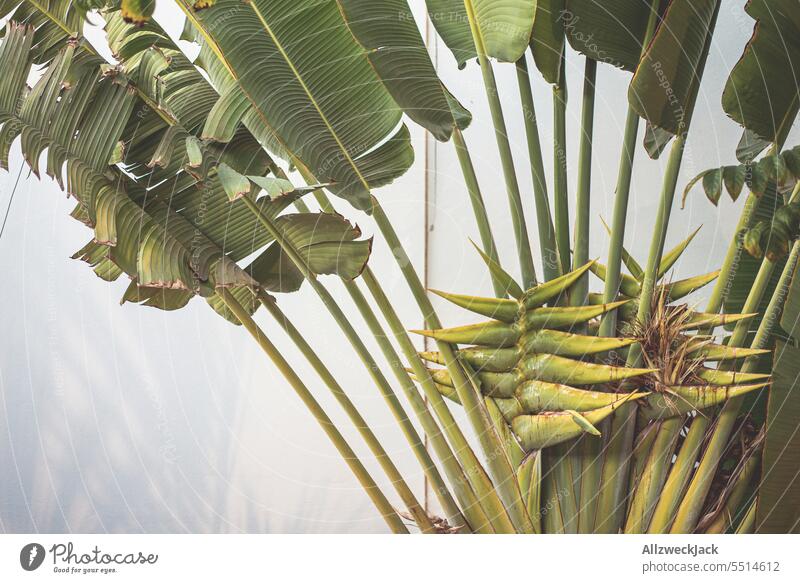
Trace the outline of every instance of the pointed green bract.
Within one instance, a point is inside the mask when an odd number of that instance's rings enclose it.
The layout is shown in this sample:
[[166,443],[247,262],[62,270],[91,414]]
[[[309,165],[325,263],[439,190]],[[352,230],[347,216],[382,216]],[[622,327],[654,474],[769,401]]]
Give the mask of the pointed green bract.
[[524,292],[516,280],[472,241],[470,241],[478,252],[492,274],[500,283],[505,290],[507,294],[516,299],[522,298]]
[[747,383],[751,383],[764,380],[769,378],[769,374],[741,372],[706,368],[702,368],[697,371],[697,376],[703,381],[716,386],[721,386]]
[[678,260],[700,230],[700,226],[685,239],[674,248],[665,254],[664,255],[659,266],[658,275],[659,278],[664,276]]
[[710,273],[681,280],[665,285],[668,297],[670,301],[680,299],[701,288],[715,280],[719,275],[720,271],[715,271]]
[[[516,348],[496,348],[498,349],[475,347],[470,347],[458,351],[458,355],[466,361],[469,365],[478,370],[485,370],[495,372],[502,372],[515,367],[519,360],[521,352]],[[424,360],[442,365],[446,364],[443,356],[438,352],[422,352],[418,355]]]
[[446,329],[432,330],[413,330],[412,332],[435,339],[455,344],[476,344],[499,348],[514,345],[521,334],[515,325],[497,321],[490,321],[482,323]]
[[615,382],[656,372],[654,369],[642,369],[627,367],[619,367],[575,360],[551,354],[535,354],[529,356],[522,361],[520,366],[526,379],[537,379],[553,383],[573,385],[588,385]]
[[[626,274],[621,274],[620,284],[619,288],[621,293],[625,296],[632,297],[638,297],[641,291],[641,283],[631,276]],[[593,273],[602,280],[605,281],[607,276],[607,267],[595,261],[590,268]]]
[[544,283],[538,285],[526,291],[522,298],[522,302],[526,309],[530,309],[539,307],[557,298],[571,286],[589,269],[596,263],[593,261],[571,272]]
[[546,328],[567,328],[588,322],[590,320],[626,304],[630,300],[624,300],[607,304],[573,307],[545,307],[529,310],[525,316],[525,324],[527,329]]
[[470,311],[505,322],[510,323],[514,322],[517,318],[520,307],[519,303],[513,300],[493,298],[487,298],[457,294],[452,294],[437,290],[431,289],[430,291],[451,302]]
[[536,413],[544,411],[556,411],[573,410],[581,412],[591,410],[602,407],[626,398],[627,394],[582,390],[567,385],[534,380],[522,382],[516,392],[515,397],[519,403],[524,413]]
[[664,392],[652,393],[648,396],[642,410],[645,417],[649,419],[662,419],[684,415],[694,411],[698,411],[721,404],[731,398],[738,397],[769,386],[769,383],[757,383],[726,386],[715,385],[677,386],[667,388]]
[[733,360],[768,354],[771,350],[733,347],[721,344],[707,343],[701,343],[698,347],[688,352],[695,358],[702,358],[706,361],[720,361]]
[[[574,415],[568,412],[561,412],[536,415],[521,415],[515,418],[512,424],[514,431],[519,437],[523,447],[527,452],[553,446],[575,438],[585,432],[589,425],[576,422]],[[624,402],[644,398],[646,394],[630,394],[627,398],[603,407],[581,413],[582,417],[590,426],[595,426],[613,413]]]
[[591,336],[553,330],[545,329],[529,332],[523,335],[522,340],[523,346],[527,351],[539,353],[546,353],[570,357],[582,357],[586,355],[600,353],[623,348],[631,345],[636,340],[631,338],[612,338]]

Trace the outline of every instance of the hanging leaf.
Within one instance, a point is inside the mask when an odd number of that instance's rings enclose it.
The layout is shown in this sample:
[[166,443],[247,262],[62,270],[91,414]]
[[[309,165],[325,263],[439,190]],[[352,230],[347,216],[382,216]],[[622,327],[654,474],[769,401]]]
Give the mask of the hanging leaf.
[[200,167],[203,161],[203,156],[200,141],[194,135],[186,138],[185,144],[186,148],[186,153],[188,161],[188,165],[192,167]]
[[713,204],[717,205],[721,194],[720,184],[724,184],[725,188],[732,200],[736,201],[746,184],[755,195],[762,196],[771,185],[776,186],[781,190],[792,188],[800,176],[800,146],[796,146],[779,154],[768,155],[753,163],[736,165],[730,165],[704,171],[693,178],[687,185],[683,194],[683,205],[693,186],[702,180],[703,187],[706,195]]
[[406,0],[385,0],[381,2],[365,2],[361,0],[339,0],[346,21],[356,39],[362,46],[384,85],[397,103],[409,117],[430,131],[437,140],[448,141],[454,127],[465,129],[472,117],[444,87],[435,70]]
[[10,22],[23,23],[35,31],[33,41],[29,55],[36,65],[46,65],[62,50],[66,41],[71,38],[79,38],[83,27],[86,10],[71,0],[39,0],[35,2],[15,0],[0,1],[0,18]]
[[428,15],[438,34],[453,54],[460,70],[464,68],[468,60],[473,59],[477,56],[466,10],[463,0],[426,0]]
[[640,59],[644,39],[651,10],[648,0],[605,0],[601,2],[594,0],[567,0],[565,9],[561,16],[568,41],[575,50],[594,60],[631,72],[635,71]]
[[785,138],[795,119],[800,108],[800,86],[793,77],[800,68],[800,18],[796,0],[749,0],[744,10],[756,20],[751,38],[738,62],[731,71],[722,96],[722,105],[727,114],[758,137],[771,142],[780,142]]
[[672,0],[669,5],[651,43],[647,49],[638,66],[630,85],[628,95],[629,103],[639,115],[653,125],[678,136],[686,131],[691,117],[714,25],[719,5],[718,0]]
[[722,168],[724,185],[732,200],[736,201],[744,186],[747,174],[747,167],[743,165],[736,166],[726,166]]
[[534,17],[537,12],[537,6],[541,1],[535,3],[528,0],[464,0],[468,15],[472,12],[487,55],[503,62],[515,62],[524,55],[530,41],[532,28],[534,24]]
[[560,83],[561,73],[562,55],[565,44],[565,21],[563,16],[565,9],[565,0],[536,0],[535,5],[535,15],[531,37],[530,46],[535,64],[547,82],[554,85]]
[[267,176],[268,177],[254,176],[246,177],[259,188],[263,190],[272,201],[291,193],[304,194],[326,186],[322,184],[309,185],[300,187],[294,186],[289,180]]
[[761,139],[755,133],[750,130],[745,128],[736,149],[736,157],[739,162],[743,164],[749,164],[772,143],[767,140]]
[[[302,0],[256,0],[243,4],[236,0],[219,0],[212,7],[191,14],[194,25],[201,28],[205,44],[214,47],[203,63],[206,68],[220,68],[208,76],[224,84],[217,89],[227,89],[230,83],[237,84],[250,103],[252,111],[288,156],[297,158],[322,182],[331,183],[330,191],[369,213],[372,205],[371,190],[394,179],[408,168],[400,162],[413,159],[412,154],[403,154],[400,149],[411,151],[410,143],[399,138],[408,134],[405,126],[398,128],[401,112],[378,78],[365,53],[352,36],[335,1]],[[225,55],[224,62],[214,57],[214,53]]]
[[722,192],[723,179],[723,168],[709,170],[703,174],[702,182],[704,191],[706,196],[715,206],[717,205]]
[[669,144],[674,135],[666,130],[652,125],[651,123],[647,122],[646,125],[643,144],[648,156],[652,159],[658,159]]
[[251,184],[247,177],[238,173],[225,163],[221,163],[217,168],[218,175],[224,189],[230,201],[235,200],[250,193],[251,191]]
[[[365,268],[371,252],[372,239],[359,239],[362,231],[339,215],[326,213],[284,214],[275,221],[276,226],[301,255],[315,274],[335,274],[345,279],[352,280],[359,276]],[[267,291],[288,293],[299,289],[304,279],[302,274],[277,243],[272,243],[246,270]]]

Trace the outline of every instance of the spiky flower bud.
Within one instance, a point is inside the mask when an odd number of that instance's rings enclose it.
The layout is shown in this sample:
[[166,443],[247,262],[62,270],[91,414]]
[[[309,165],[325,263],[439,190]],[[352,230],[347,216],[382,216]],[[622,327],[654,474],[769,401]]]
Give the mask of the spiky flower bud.
[[[529,289],[517,299],[484,298],[434,291],[458,306],[492,319],[481,323],[446,329],[417,331],[424,335],[448,343],[473,345],[459,350],[460,358],[474,370],[476,384],[493,405],[525,451],[539,450],[584,435],[599,435],[596,425],[626,402],[638,402],[644,419],[662,419],[717,405],[728,399],[765,387],[766,376],[734,374],[704,366],[707,361],[723,361],[757,356],[765,351],[735,348],[713,343],[709,338],[686,333],[705,325],[742,320],[753,315],[698,314],[685,306],[673,306],[669,303],[715,280],[717,272],[659,285],[652,318],[644,328],[621,311],[639,298],[624,298],[608,304],[592,302],[588,306],[564,307],[559,299],[566,297],[581,275],[590,269],[602,279],[606,270],[592,262],[568,274]],[[577,326],[592,328],[592,321],[616,310],[623,327],[637,337],[601,337],[571,332]],[[634,342],[640,342],[647,368],[634,368],[591,361],[593,355],[623,352]],[[460,402],[448,369],[430,369],[430,378],[444,397]],[[419,357],[432,363],[445,364],[438,352],[422,352]],[[631,277],[628,291],[638,293],[638,281]]]

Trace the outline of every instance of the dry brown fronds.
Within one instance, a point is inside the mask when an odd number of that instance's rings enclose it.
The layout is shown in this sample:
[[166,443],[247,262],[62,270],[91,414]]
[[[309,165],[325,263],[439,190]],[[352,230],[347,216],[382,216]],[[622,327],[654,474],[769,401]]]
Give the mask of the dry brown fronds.
[[[458,527],[450,525],[447,519],[428,513],[428,516],[435,530],[435,534],[456,534],[460,532],[463,527]],[[411,514],[404,511],[398,511],[398,514],[403,518],[409,521],[413,524],[416,524]]]
[[690,352],[697,349],[698,345],[710,342],[708,338],[685,333],[686,324],[691,319],[692,311],[686,304],[676,305],[669,305],[665,285],[654,298],[650,318],[646,324],[634,323],[632,327],[634,336],[639,338],[646,367],[658,369],[658,372],[643,378],[647,390],[665,392],[670,386],[695,384],[699,380],[696,374],[697,369],[703,365],[703,359],[691,356]]

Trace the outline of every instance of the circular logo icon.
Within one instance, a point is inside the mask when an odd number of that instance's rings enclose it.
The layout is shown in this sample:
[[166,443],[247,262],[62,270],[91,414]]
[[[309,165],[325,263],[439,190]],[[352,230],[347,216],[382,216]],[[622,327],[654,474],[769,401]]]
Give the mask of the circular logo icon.
[[37,543],[29,543],[23,547],[20,553],[20,563],[23,569],[27,571],[33,571],[40,567],[44,560],[46,552],[43,546]]

